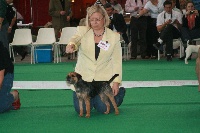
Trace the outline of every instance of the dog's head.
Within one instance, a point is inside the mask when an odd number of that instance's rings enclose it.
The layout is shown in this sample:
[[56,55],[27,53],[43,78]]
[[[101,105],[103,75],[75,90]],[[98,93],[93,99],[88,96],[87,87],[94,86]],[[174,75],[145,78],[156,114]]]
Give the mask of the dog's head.
[[68,84],[76,84],[81,78],[82,80],[82,76],[79,74],[75,72],[71,72],[67,75],[66,80]]

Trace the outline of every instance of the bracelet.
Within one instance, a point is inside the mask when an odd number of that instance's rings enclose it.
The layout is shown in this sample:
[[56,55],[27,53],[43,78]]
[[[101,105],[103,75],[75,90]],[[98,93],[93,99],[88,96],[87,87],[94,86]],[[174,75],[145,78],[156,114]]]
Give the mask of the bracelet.
[[12,29],[12,27],[10,26],[8,27]]

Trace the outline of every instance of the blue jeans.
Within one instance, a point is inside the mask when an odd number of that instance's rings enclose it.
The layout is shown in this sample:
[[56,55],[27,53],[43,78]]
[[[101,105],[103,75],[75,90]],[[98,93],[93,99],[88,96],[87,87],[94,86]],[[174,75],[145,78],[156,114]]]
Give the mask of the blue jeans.
[[[101,99],[99,95],[95,96],[95,97],[90,99],[90,109],[92,110],[94,107],[98,112],[102,113],[106,112],[107,108],[105,104],[101,101]],[[116,103],[118,107],[122,104],[124,96],[125,96],[125,88],[121,87],[120,86],[119,93],[114,97],[116,102]],[[75,92],[73,94],[73,99],[75,111],[78,113],[80,112],[79,103],[78,99]],[[110,102],[110,112],[114,112],[114,108],[111,102],[112,101],[108,101]],[[86,112],[86,106],[84,102],[83,103],[83,110],[85,114]]]
[[10,92],[13,85],[14,76],[15,75],[11,73],[7,73],[4,77],[3,84],[2,83],[2,88],[0,90],[0,113],[11,110],[12,108],[13,110],[12,103],[14,102],[14,98],[12,94]]

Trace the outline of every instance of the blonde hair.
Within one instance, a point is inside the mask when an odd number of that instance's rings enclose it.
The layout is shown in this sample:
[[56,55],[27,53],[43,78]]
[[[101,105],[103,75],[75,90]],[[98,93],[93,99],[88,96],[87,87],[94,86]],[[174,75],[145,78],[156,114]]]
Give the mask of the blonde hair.
[[97,12],[101,14],[102,14],[102,15],[104,18],[104,27],[107,27],[109,25],[110,21],[110,20],[107,13],[103,7],[97,4],[95,5],[94,5],[90,7],[87,8],[86,22],[86,26],[91,28],[91,23],[90,25],[89,19],[92,14]]

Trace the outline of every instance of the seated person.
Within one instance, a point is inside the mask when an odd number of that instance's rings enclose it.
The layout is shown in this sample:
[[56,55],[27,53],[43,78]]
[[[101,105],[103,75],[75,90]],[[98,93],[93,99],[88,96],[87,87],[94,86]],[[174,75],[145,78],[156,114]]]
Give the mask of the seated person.
[[[199,11],[194,9],[194,3],[192,2],[188,2],[186,5],[186,12],[182,19],[183,23],[181,30],[181,33],[182,37],[181,37],[185,48],[186,50],[187,45],[188,45],[192,44],[192,40],[195,39],[200,38],[200,22]],[[180,57],[181,60],[185,59],[185,57],[184,55],[181,59]]]
[[20,103],[19,94],[17,90],[10,92],[13,85],[14,74],[14,66],[9,56],[9,52],[8,51],[3,45],[1,41],[0,42],[0,113],[2,113],[8,111],[12,109],[16,110],[19,109],[21,104]]
[[158,49],[159,49],[161,45],[164,41],[166,44],[166,49],[167,61],[171,61],[172,60],[173,48],[173,39],[176,39],[180,37],[180,33],[179,29],[181,26],[182,22],[181,13],[177,11],[173,10],[172,9],[172,2],[168,1],[166,1],[163,3],[164,9],[164,11],[159,14],[157,20],[157,29],[159,33],[160,31],[160,37],[158,39],[158,43],[154,44],[154,47]]
[[182,35],[183,42],[185,42],[189,40],[190,41],[192,41],[192,39],[200,38],[200,22],[199,11],[194,9],[194,5],[193,2],[188,2],[186,6],[186,13],[184,17],[183,15],[182,21],[183,19],[183,23],[181,31]]
[[110,3],[113,8],[114,8],[115,12],[116,13],[123,14],[123,10],[121,5],[116,1],[118,0],[110,0]]
[[112,6],[110,5],[112,4],[106,3],[104,6],[105,9],[107,13],[111,20],[111,21],[108,28],[110,28],[112,30],[117,32],[122,35],[122,37],[126,44],[128,45],[129,42],[128,37],[126,33],[127,29],[127,27],[126,23],[122,14],[114,13],[114,10]]

